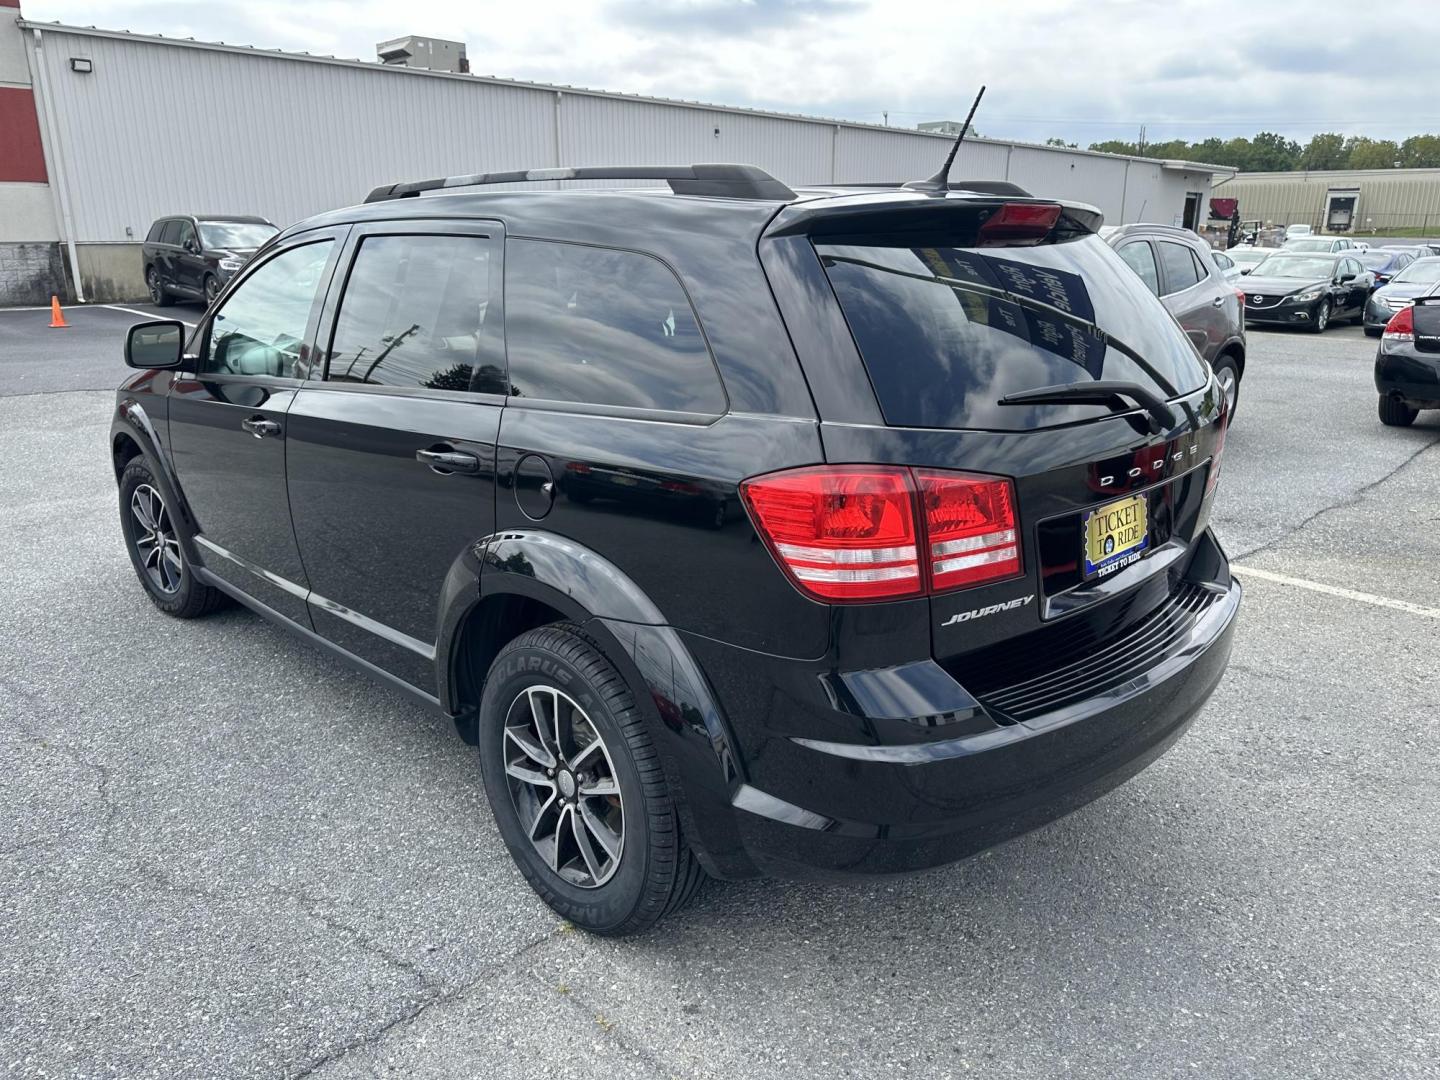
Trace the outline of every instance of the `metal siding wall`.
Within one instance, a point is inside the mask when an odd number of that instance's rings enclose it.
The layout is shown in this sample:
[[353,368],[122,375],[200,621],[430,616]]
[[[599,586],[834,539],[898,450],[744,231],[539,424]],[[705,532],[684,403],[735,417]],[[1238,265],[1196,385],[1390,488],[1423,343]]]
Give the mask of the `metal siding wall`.
[[[356,203],[375,185],[420,177],[558,165],[673,164],[730,160],[756,164],[792,185],[913,180],[933,174],[947,153],[948,139],[904,129],[877,129],[716,109],[436,76],[370,65],[361,66],[43,28],[43,54],[79,242],[141,240],[154,218],[181,211],[259,213],[283,226],[326,209]],[[993,142],[966,141],[951,174],[956,179],[1009,179],[1034,193],[1097,204],[1111,221],[1138,220],[1138,207],[1158,204],[1159,167],[1131,162],[1126,203],[1125,160]],[[81,76],[68,69],[70,56],[90,57],[94,73]]]
[[[155,217],[182,211],[256,213],[285,225],[329,208],[356,203],[375,185],[408,178],[549,164],[554,156],[551,93],[496,86],[479,93],[466,81],[419,77],[388,69],[365,69],[45,31],[43,50],[79,239],[89,241],[141,240]],[[91,57],[95,72],[82,76],[68,69],[70,56]],[[224,126],[213,125],[217,109],[225,115]]]
[[1440,170],[1398,171],[1393,174],[1366,171],[1356,172],[1335,171],[1291,174],[1241,175],[1218,190],[1217,194],[1239,198],[1242,218],[1256,218],[1281,224],[1298,223],[1317,223],[1324,213],[1327,193],[1332,190],[1358,189],[1360,194],[1358,210],[1362,223],[1367,216],[1382,224],[1421,223],[1428,217],[1432,226],[1440,229]]

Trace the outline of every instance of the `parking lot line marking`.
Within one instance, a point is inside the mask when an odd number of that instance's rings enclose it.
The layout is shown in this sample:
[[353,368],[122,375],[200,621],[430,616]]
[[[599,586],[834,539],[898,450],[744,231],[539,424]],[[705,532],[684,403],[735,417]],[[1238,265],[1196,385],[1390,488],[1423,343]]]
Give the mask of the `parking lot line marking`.
[[[139,316],[148,319],[154,320],[158,317],[154,314],[131,309],[120,305],[109,304],[105,305],[99,305],[109,309]],[[191,322],[176,319],[189,328],[195,328],[196,324]]]
[[1431,608],[1392,598],[1279,574],[1238,564],[1232,564],[1232,570],[1244,576],[1250,576],[1275,583],[1287,585],[1372,605],[1401,611],[1424,618],[1440,620],[1440,609]]

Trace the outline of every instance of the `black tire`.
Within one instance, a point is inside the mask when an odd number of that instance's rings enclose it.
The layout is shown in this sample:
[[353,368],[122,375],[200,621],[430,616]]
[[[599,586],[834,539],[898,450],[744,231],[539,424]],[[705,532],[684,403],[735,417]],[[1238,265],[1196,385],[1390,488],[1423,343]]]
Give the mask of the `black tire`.
[[217,278],[212,274],[207,274],[204,279],[203,286],[203,294],[205,303],[207,308],[213,304],[218,295],[221,290],[221,286]]
[[[132,508],[138,491],[146,487],[164,502],[163,491],[144,457],[137,457],[127,464],[121,476],[119,490],[119,505],[122,534],[136,574],[155,606],[167,614],[182,619],[196,618],[227,605],[228,597],[219,590],[197,580],[184,554],[184,547],[176,541],[173,550],[177,553],[178,565],[173,588],[166,588],[163,571],[159,582],[147,566],[147,557],[141,550],[143,527]],[[168,522],[162,534],[173,539],[179,526],[166,505],[163,511]],[[157,544],[148,549],[153,552]]]
[[151,266],[146,274],[147,287],[149,291],[151,303],[155,306],[161,307],[170,306],[174,303],[174,299],[166,290],[155,267]]
[[[529,630],[503,648],[487,673],[478,716],[478,738],[484,784],[498,828],[519,870],[542,900],[573,925],[598,935],[617,936],[642,932],[691,899],[705,875],[681,836],[675,804],[646,723],[623,676],[577,625],[560,623]],[[555,687],[580,708],[604,744],[623,806],[623,832],[611,876],[600,884],[577,885],[553,869],[529,838],[528,823],[523,824],[506,770],[506,723],[529,689]]]
[[1379,396],[1378,411],[1379,418],[1383,425],[1390,426],[1407,427],[1413,424],[1418,414],[1418,410],[1410,407],[1401,400],[1387,395]]
[[1310,324],[1310,331],[1317,334],[1323,333],[1330,323],[1331,304],[1329,300],[1325,299],[1316,307],[1314,316]]
[[1229,408],[1229,422],[1233,422],[1235,414],[1238,410],[1238,403],[1241,391],[1240,371],[1235,357],[1225,354],[1217,358],[1214,365],[1214,371],[1218,380],[1224,385],[1227,373],[1233,380],[1233,393]]

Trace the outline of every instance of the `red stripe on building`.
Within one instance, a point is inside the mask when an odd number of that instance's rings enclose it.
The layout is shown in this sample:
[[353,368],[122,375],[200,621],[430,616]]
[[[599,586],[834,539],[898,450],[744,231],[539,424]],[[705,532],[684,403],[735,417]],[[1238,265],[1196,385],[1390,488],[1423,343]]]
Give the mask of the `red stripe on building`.
[[[0,88],[0,182],[46,182],[47,178],[33,91],[28,88],[13,88]],[[0,6],[7,6],[4,0],[0,0]]]
[[0,7],[12,7],[18,9],[20,5],[20,0],[0,0]]

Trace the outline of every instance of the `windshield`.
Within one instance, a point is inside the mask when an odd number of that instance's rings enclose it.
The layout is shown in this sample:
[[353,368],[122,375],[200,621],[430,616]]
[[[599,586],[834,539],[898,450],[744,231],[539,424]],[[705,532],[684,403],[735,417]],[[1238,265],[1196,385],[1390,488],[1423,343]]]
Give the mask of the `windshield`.
[[1366,251],[1357,253],[1351,252],[1350,256],[1360,261],[1367,269],[1377,269],[1387,266],[1398,257],[1397,253],[1385,251]]
[[1324,239],[1311,239],[1307,240],[1296,240],[1288,242],[1285,246],[1286,250],[1300,252],[1327,252],[1331,250],[1332,241]]
[[866,238],[851,244],[830,241],[816,246],[864,362],[887,423],[910,427],[1021,430],[1109,415],[1106,407],[1076,404],[999,406],[999,398],[1025,390],[1104,379],[1136,382],[1168,398],[1203,387],[1206,371],[1187,336],[1136,274],[1098,237],[1026,248],[921,247],[911,238]]
[[1327,279],[1333,276],[1336,263],[1336,259],[1277,254],[1269,257],[1253,271],[1255,277],[1293,278],[1307,280]]
[[1440,257],[1429,257],[1420,259],[1412,263],[1393,278],[1392,283],[1432,284],[1440,280]]
[[203,247],[207,250],[256,249],[279,231],[274,225],[265,224],[215,221],[207,222],[201,221],[199,225]]
[[1273,253],[1273,249],[1267,250],[1262,249],[1232,248],[1225,252],[1237,263],[1244,265],[1256,265]]

